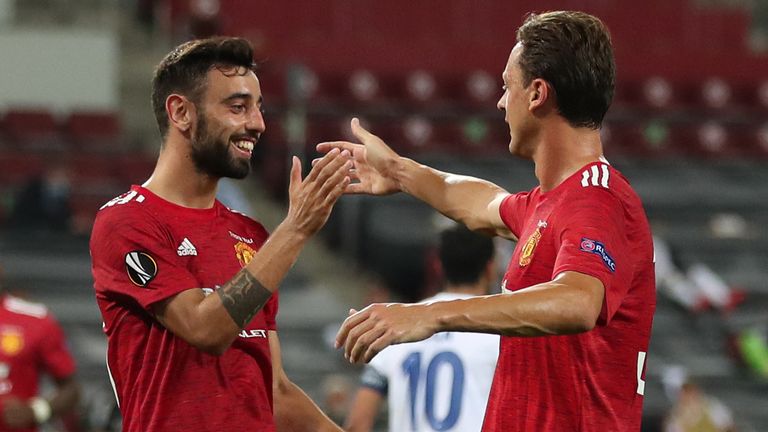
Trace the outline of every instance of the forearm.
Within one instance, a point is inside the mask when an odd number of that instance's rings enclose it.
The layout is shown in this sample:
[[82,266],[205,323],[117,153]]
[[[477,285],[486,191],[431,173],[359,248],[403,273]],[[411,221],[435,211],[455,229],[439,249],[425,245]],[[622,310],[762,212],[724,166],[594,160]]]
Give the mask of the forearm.
[[535,336],[573,334],[588,331],[593,327],[600,310],[590,295],[586,295],[581,289],[571,287],[552,281],[508,294],[497,294],[468,299],[433,303],[427,307],[434,320],[437,331],[457,331],[491,333],[509,336]]
[[365,387],[361,387],[358,391],[356,395],[344,424],[344,429],[348,432],[370,432],[373,428],[380,405],[384,397],[379,391]]
[[509,194],[504,189],[490,182],[473,177],[446,173],[418,163],[410,159],[401,157],[394,161],[392,171],[401,190],[425,202],[446,216],[463,224],[475,231],[482,231],[494,233],[501,229],[506,229],[498,215],[498,208],[494,209],[490,207],[494,202],[498,202],[499,198]]
[[277,289],[282,280],[298,258],[301,251],[308,240],[309,236],[300,232],[287,220],[278,226],[270,236],[268,240],[255,255],[246,268],[249,272],[257,278],[264,287],[273,292]]
[[274,390],[274,403],[276,427],[279,432],[341,432],[342,430],[325,415],[320,409],[301,389],[288,379],[284,379]]
[[308,237],[293,229],[290,224],[283,222],[275,231],[242,271],[217,290],[222,305],[239,329],[243,328],[264,305],[271,295],[277,288],[298,257]]
[[80,386],[72,377],[59,382],[57,391],[51,398],[49,401],[51,408],[52,416],[55,417],[68,414],[74,410],[80,398]]

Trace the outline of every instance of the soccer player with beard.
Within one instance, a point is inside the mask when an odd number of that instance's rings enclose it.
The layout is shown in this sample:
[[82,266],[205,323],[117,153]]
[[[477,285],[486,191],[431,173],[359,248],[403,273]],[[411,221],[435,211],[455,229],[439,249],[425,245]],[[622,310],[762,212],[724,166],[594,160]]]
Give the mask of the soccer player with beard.
[[517,40],[503,72],[504,92],[497,105],[504,113],[510,134],[509,151],[514,155],[533,160],[539,185],[531,191],[511,194],[495,184],[475,178],[444,173],[402,157],[353,120],[353,131],[363,144],[336,142],[319,144],[319,151],[346,149],[353,152],[355,165],[350,174],[360,181],[350,184],[348,193],[388,194],[404,190],[469,228],[519,240],[502,282],[502,294],[426,304],[375,304],[348,317],[336,337],[350,361],[367,361],[388,345],[425,339],[437,332],[456,331],[502,334],[498,363],[483,426],[484,431],[639,431],[643,399],[645,362],[655,304],[653,248],[649,226],[642,204],[626,179],[604,159],[599,129],[612,99],[615,82],[615,67],[609,33],[600,20],[582,12],[531,14],[517,32]]
[[349,154],[340,150],[326,156],[302,179],[300,161],[294,157],[290,174],[288,215],[271,235],[257,222],[224,206],[214,198],[220,177],[244,178],[249,172],[251,152],[265,129],[260,84],[253,70],[251,44],[240,38],[214,38],[187,42],[174,49],[158,64],[153,81],[152,105],[163,140],[156,167],[150,179],[104,205],[96,217],[90,244],[96,295],[108,341],[107,362],[126,432],[177,431],[335,431],[339,430],[283,372],[275,321],[278,305],[277,288],[308,239],[324,225],[333,206],[348,184]]

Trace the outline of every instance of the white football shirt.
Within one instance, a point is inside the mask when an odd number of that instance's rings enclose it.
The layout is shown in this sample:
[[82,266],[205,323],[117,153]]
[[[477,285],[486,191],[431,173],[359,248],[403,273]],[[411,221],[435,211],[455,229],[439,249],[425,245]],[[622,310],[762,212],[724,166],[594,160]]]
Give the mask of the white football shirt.
[[[394,432],[451,431],[472,432],[481,430],[484,415],[498,356],[499,336],[479,333],[446,332],[436,334],[424,341],[394,345],[386,348],[373,358],[363,375],[363,385],[387,394],[389,409],[389,431]],[[466,294],[440,293],[422,302],[462,299],[472,297]]]

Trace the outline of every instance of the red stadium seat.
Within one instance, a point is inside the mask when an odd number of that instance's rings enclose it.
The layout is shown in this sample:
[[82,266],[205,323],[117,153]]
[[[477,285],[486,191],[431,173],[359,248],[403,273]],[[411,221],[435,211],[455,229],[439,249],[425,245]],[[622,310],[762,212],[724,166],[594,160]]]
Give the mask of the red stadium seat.
[[39,154],[34,154],[15,152],[5,152],[0,155],[0,184],[7,186],[20,184],[33,177],[42,173],[45,167],[43,156]]
[[733,96],[733,90],[731,85],[721,78],[713,77],[702,83],[701,88],[701,99],[705,107],[712,109],[723,109],[731,104]]
[[277,65],[266,62],[257,67],[256,74],[259,79],[262,93],[264,98],[264,105],[267,112],[272,111],[275,107],[279,106],[285,102],[287,89],[287,79],[285,70]]
[[656,120],[649,121],[618,121],[606,122],[603,127],[602,136],[606,155],[609,159],[616,156],[648,158],[654,158],[672,153],[672,146],[671,129],[666,123]]
[[133,154],[129,155],[124,155],[120,156],[115,159],[116,168],[116,172],[122,191],[127,191],[131,184],[141,184],[151,176],[155,165],[156,159],[142,154]]
[[493,75],[486,71],[480,70],[476,70],[468,75],[464,83],[464,92],[468,105],[480,108],[486,108],[491,109],[495,106],[496,102],[502,95],[502,84],[500,80]]
[[85,233],[89,233],[99,208],[123,191],[112,192],[108,193],[98,193],[82,192],[75,190],[71,196],[69,201],[72,214],[73,225],[76,232]]
[[648,79],[642,86],[642,98],[645,103],[652,108],[661,109],[670,107],[674,101],[675,96],[672,84],[666,79],[662,77],[656,76]]
[[51,112],[45,110],[29,109],[11,109],[6,114],[4,118],[4,125],[6,136],[11,142],[13,146],[29,151],[44,150],[63,150],[65,146],[64,141],[61,135],[59,125]]
[[755,99],[758,103],[758,106],[763,110],[768,111],[768,80],[765,80],[758,86],[755,92]]
[[709,120],[690,123],[685,123],[673,125],[670,130],[671,150],[674,154],[691,157],[708,158],[728,158],[740,156],[742,150],[736,141],[735,127],[717,120]]
[[377,77],[379,85],[379,89],[377,95],[377,103],[385,102],[391,104],[402,105],[408,103],[410,96],[407,89],[405,74],[391,74],[379,74]]
[[406,82],[405,82],[408,95],[413,101],[421,103],[433,100],[436,96],[438,89],[437,83],[435,78],[431,73],[424,71],[418,70],[410,73],[406,78]]
[[738,153],[732,141],[731,132],[725,125],[717,121],[711,120],[698,124],[696,133],[698,140],[698,146],[696,153],[706,157],[715,157],[734,156]]
[[768,158],[768,122],[765,123],[742,128],[737,136],[736,141],[742,148],[742,154],[751,157],[755,157]]
[[379,79],[371,71],[365,70],[358,70],[353,72],[348,79],[348,91],[355,100],[361,103],[369,103],[378,96],[380,89]]
[[120,121],[117,115],[111,112],[87,111],[73,112],[67,119],[65,126],[65,130],[69,138],[78,149],[89,151],[110,152],[118,152],[124,150],[121,140],[121,133],[122,133]]
[[78,190],[94,193],[110,193],[120,188],[120,177],[117,169],[117,159],[112,155],[79,154],[70,160],[70,165],[75,186]]

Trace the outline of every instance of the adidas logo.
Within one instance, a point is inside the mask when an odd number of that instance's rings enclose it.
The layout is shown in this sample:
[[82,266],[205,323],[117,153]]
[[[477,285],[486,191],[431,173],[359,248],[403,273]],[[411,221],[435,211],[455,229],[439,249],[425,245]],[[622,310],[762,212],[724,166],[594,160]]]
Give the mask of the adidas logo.
[[197,251],[193,244],[189,240],[189,239],[185,237],[177,249],[177,254],[180,256],[186,256],[197,255]]

